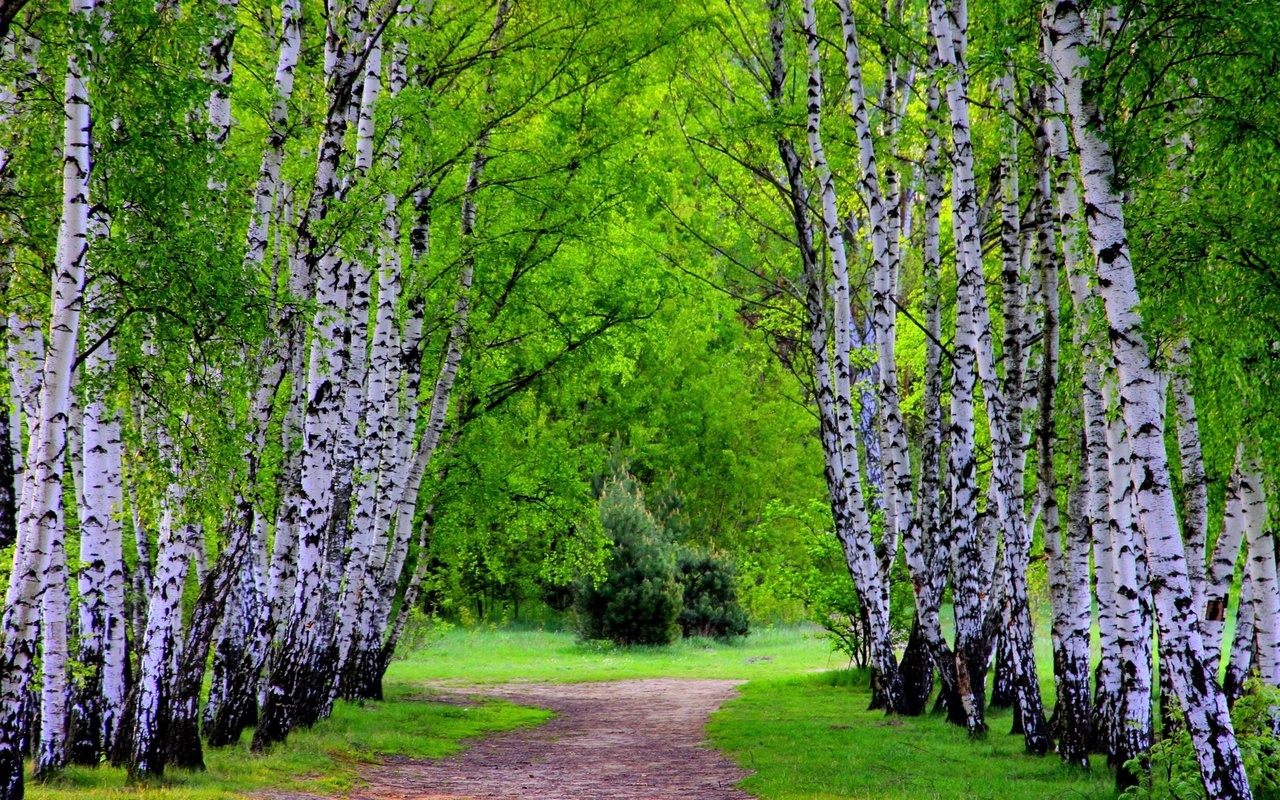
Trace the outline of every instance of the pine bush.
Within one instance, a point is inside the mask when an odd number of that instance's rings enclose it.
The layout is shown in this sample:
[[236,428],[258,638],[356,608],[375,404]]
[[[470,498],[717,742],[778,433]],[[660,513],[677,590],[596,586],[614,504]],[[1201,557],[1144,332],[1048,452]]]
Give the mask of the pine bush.
[[613,546],[602,582],[583,577],[575,585],[575,604],[581,634],[586,640],[606,639],[621,645],[664,645],[672,643],[681,631],[677,621],[683,605],[682,586],[677,576],[675,550],[665,538],[662,529],[646,508],[640,490],[629,481],[612,480],[604,486],[600,502],[601,523]]
[[679,563],[679,575],[683,588],[684,607],[678,618],[684,636],[700,636],[723,639],[746,635],[748,631],[748,619],[737,598],[732,564],[715,556],[688,552],[682,556]]

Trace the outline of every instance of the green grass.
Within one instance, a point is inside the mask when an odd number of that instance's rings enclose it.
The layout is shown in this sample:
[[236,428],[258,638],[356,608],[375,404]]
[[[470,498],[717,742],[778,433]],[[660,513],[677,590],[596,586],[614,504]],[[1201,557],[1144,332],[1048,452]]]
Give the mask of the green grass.
[[1022,736],[1008,736],[1010,720],[1007,712],[988,715],[992,731],[981,741],[971,741],[966,732],[947,724],[942,716],[893,719],[867,709],[866,674],[842,671],[753,682],[742,687],[742,697],[729,702],[713,716],[709,731],[713,743],[753,773],[742,785],[745,790],[770,800],[895,800],[972,799],[1027,800],[1113,798],[1113,777],[1099,758],[1088,775],[1067,768],[1053,755],[1041,758],[1024,755]]
[[[754,773],[743,788],[768,800],[943,798],[1112,798],[1112,775],[1100,761],[1089,776],[1063,768],[1054,755],[1039,759],[1022,755],[1022,738],[1010,736],[1008,712],[990,714],[992,733],[978,743],[937,716],[892,720],[869,710],[865,674],[842,670],[847,665],[810,626],[756,629],[747,639],[729,643],[693,639],[668,647],[619,647],[579,642],[570,632],[484,627],[447,630],[388,670],[386,703],[339,704],[333,716],[262,757],[247,752],[248,733],[239,747],[206,752],[206,773],[171,771],[163,784],[129,787],[121,770],[72,768],[54,785],[31,785],[28,796],[36,800],[141,798],[145,800],[226,800],[243,794],[285,788],[338,797],[358,785],[360,768],[382,756],[440,757],[459,750],[467,739],[546,721],[550,713],[493,700],[470,708],[430,702],[433,683],[559,682],[666,677],[747,679],[742,695],[713,716],[710,731],[714,744]],[[1051,703],[1052,680],[1046,652],[1040,652],[1042,684]],[[1042,651],[1047,635],[1036,641]]]
[[429,702],[429,697],[403,684],[389,684],[386,702],[357,704],[338,703],[333,715],[310,730],[294,732],[286,743],[261,756],[248,752],[249,731],[238,746],[219,750],[205,749],[206,772],[167,771],[165,780],[144,786],[127,784],[124,770],[105,767],[95,769],[72,767],[53,784],[29,784],[27,797],[37,800],[92,800],[111,798],[144,798],[148,800],[229,800],[248,793],[280,788],[338,796],[357,786],[360,767],[388,754],[434,759],[461,750],[464,740],[519,727],[539,724],[551,716],[550,712],[492,700],[470,707]]
[[388,678],[398,683],[420,683],[428,681],[454,681],[464,683],[490,683],[520,681],[566,682],[658,677],[758,679],[842,667],[848,662],[832,652],[827,642],[816,637],[816,627],[757,628],[745,639],[727,643],[698,639],[687,640],[668,647],[638,647],[618,648],[600,643],[580,643],[572,633],[484,628],[450,630],[425,648],[392,665]]

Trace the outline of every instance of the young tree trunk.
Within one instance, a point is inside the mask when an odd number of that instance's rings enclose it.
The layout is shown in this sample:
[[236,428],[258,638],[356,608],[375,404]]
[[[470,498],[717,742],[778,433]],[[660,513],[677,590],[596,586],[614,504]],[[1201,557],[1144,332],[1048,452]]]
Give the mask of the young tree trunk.
[[[99,395],[85,401],[83,416],[83,504],[80,509],[79,638],[78,659],[84,671],[76,684],[70,719],[70,758],[75,763],[96,766],[111,747],[125,702],[128,662],[125,634],[125,566],[123,556],[123,527],[119,518],[123,508],[121,427],[118,413],[105,398]],[[85,369],[90,375],[109,376],[114,360],[111,341],[105,341],[86,358]]]
[[[1152,683],[1151,622],[1142,595],[1148,591],[1140,569],[1141,539],[1134,510],[1132,456],[1123,420],[1111,415],[1107,422],[1107,435],[1109,472],[1110,558],[1113,565],[1116,597],[1116,626],[1120,664],[1120,688],[1114,724],[1115,740],[1111,760],[1118,769],[1117,780],[1122,789],[1133,784],[1137,776],[1128,773],[1123,765],[1128,761],[1147,751],[1152,744],[1152,718],[1151,711]],[[1115,409],[1117,400],[1109,383],[1104,385],[1104,401],[1109,409]]]
[[[395,619],[382,643],[382,655],[378,680],[380,684],[395,652],[396,648],[418,599],[422,584],[428,568],[430,539],[434,523],[434,514],[435,502],[425,509],[419,531],[417,546],[418,560],[407,584]],[[440,476],[442,483],[447,474],[447,464]],[[457,442],[456,431],[452,444]]]
[[[813,0],[804,0],[804,27],[809,63],[807,131],[811,162],[819,184],[822,223],[832,262],[832,300],[834,305],[835,405],[838,434],[845,451],[842,455],[844,492],[851,497],[862,479],[857,467],[856,434],[852,402],[851,363],[852,327],[848,267],[833,178],[827,163],[821,140],[821,105],[822,83],[818,35]],[[857,569],[859,595],[869,615],[871,637],[872,705],[896,713],[902,710],[902,686],[892,642],[889,621],[888,577],[876,556],[869,526],[862,526],[866,511],[853,515],[858,526],[845,541],[846,556]],[[885,330],[880,320],[877,342],[882,348]],[[880,365],[882,388],[885,378],[885,363],[882,355]],[[890,494],[896,504],[898,493],[895,488]],[[882,390],[880,398],[883,406],[885,395]],[[882,238],[886,235],[882,228],[878,235]]]
[[344,141],[361,56],[366,55],[365,4],[359,1],[347,7],[341,19],[331,18],[326,33],[326,51],[332,55],[328,84],[328,111],[318,153],[317,172],[306,209],[298,227],[297,259],[293,263],[293,277],[306,286],[316,274],[316,311],[307,387],[296,536],[298,557],[293,598],[281,598],[289,609],[280,648],[276,651],[252,747],[259,752],[282,740],[302,721],[319,716],[317,688],[329,685],[320,665],[330,644],[324,617],[331,610],[326,602],[327,568],[326,550],[333,518],[331,511],[343,394],[341,387],[350,354],[346,346],[350,296],[344,260],[320,244],[312,226],[324,219],[339,192]]
[[1119,373],[1124,418],[1135,462],[1137,506],[1152,581],[1151,585],[1159,626],[1162,664],[1168,668],[1182,708],[1208,796],[1232,800],[1252,797],[1225,701],[1214,674],[1206,669],[1205,650],[1192,597],[1163,440],[1163,411],[1158,376],[1142,328],[1135,276],[1129,256],[1124,221],[1123,200],[1114,188],[1115,167],[1109,145],[1103,137],[1104,122],[1083,89],[1089,66],[1084,50],[1089,44],[1088,33],[1075,0],[1048,0],[1042,25],[1051,46],[1053,66],[1063,91],[1079,151],[1088,233],[1097,260],[1098,282],[1106,310],[1111,345]]
[[[988,654],[983,624],[986,614],[990,572],[985,569],[987,548],[977,517],[978,493],[976,470],[974,396],[978,381],[982,346],[981,320],[985,293],[981,261],[981,235],[970,132],[967,78],[964,61],[966,5],[962,2],[949,9],[941,0],[930,0],[930,24],[940,66],[951,74],[945,90],[951,117],[952,143],[952,216],[956,250],[957,290],[950,442],[950,465],[956,562],[953,586],[956,636],[955,657],[960,700],[971,735],[981,735],[986,729],[983,712]],[[999,421],[992,425],[993,434],[1001,428]],[[988,415],[999,416],[991,407]]]
[[[1088,590],[1092,523],[1088,507],[1091,500],[1087,454],[1082,460],[1084,474],[1070,490],[1065,545],[1061,537],[1054,465],[1055,421],[1054,401],[1057,384],[1059,297],[1058,279],[1060,266],[1057,231],[1062,216],[1055,199],[1052,157],[1054,139],[1044,118],[1036,127],[1035,149],[1037,176],[1036,211],[1037,254],[1041,265],[1040,289],[1043,300],[1044,353],[1039,375],[1037,444],[1041,516],[1044,526],[1045,550],[1050,559],[1050,579],[1052,587],[1055,682],[1057,701],[1054,713],[1059,737],[1059,752],[1064,762],[1086,768],[1093,744],[1090,669],[1091,596]],[[1037,105],[1044,107],[1044,96],[1040,93]],[[1073,256],[1069,276],[1077,269]],[[1073,244],[1064,243],[1069,252]]]
[[1234,636],[1229,662],[1223,680],[1223,690],[1228,699],[1228,703],[1233,705],[1244,693],[1245,683],[1253,668],[1255,652],[1255,635],[1256,613],[1253,599],[1252,582],[1249,570],[1245,570],[1242,579]]
[[[0,407],[0,547],[8,547],[16,542],[17,532],[18,493],[17,478],[20,473],[17,464],[21,451],[21,430],[17,404],[13,402],[12,388],[16,385],[14,373],[10,373],[11,392],[6,404],[1,396],[0,403],[8,407]],[[11,336],[9,329],[9,316],[0,315],[0,342],[9,340]],[[0,278],[0,295],[8,295],[8,277]],[[9,265],[0,265],[7,269]],[[4,166],[0,166],[1,174]]]
[[132,701],[132,728],[129,740],[129,775],[134,778],[162,776],[167,761],[171,694],[176,679],[175,670],[182,634],[183,591],[195,548],[195,538],[200,535],[199,528],[185,518],[186,476],[168,435],[161,430],[159,436],[162,452],[170,463],[171,481],[163,497],[154,583],[149,600],[146,628],[140,643],[139,674]]
[[1280,582],[1277,577],[1275,537],[1268,529],[1268,510],[1263,476],[1257,456],[1247,459],[1244,488],[1244,512],[1248,551],[1247,570],[1252,593],[1251,602],[1254,614],[1255,667],[1262,682],[1273,687],[1280,687]]
[[[944,517],[946,505],[941,480],[945,430],[941,400],[943,394],[941,303],[941,262],[940,229],[945,175],[940,159],[942,118],[936,54],[931,51],[929,59],[931,79],[927,94],[927,116],[928,136],[924,160],[925,191],[922,259],[926,314],[926,350],[923,412],[924,424],[920,461],[919,515],[922,547],[914,554],[907,548],[908,562],[913,574],[922,577],[915,581],[917,615],[941,684],[939,701],[946,705],[949,723],[967,727],[958,691],[955,656],[944,637],[939,613],[952,558],[953,528]],[[927,697],[914,699],[907,695],[907,704],[922,701],[927,703]]]
[[1065,105],[1056,84],[1046,87],[1046,111],[1042,125],[1051,157],[1053,176],[1053,213],[1061,236],[1063,262],[1067,271],[1076,324],[1072,337],[1081,354],[1084,427],[1080,471],[1083,492],[1081,546],[1085,552],[1077,556],[1085,561],[1085,579],[1081,584],[1087,583],[1089,549],[1094,554],[1093,592],[1097,605],[1101,656],[1095,674],[1095,690],[1091,723],[1093,752],[1114,753],[1121,678],[1119,641],[1116,623],[1116,586],[1109,525],[1109,473],[1105,415],[1099,365],[1101,357],[1099,345],[1091,331],[1092,320],[1100,314],[1099,301],[1083,269],[1085,255],[1080,252],[1082,236],[1078,193],[1064,116]]
[[1231,586],[1246,533],[1246,496],[1252,492],[1249,479],[1245,474],[1244,445],[1238,445],[1235,466],[1228,484],[1225,504],[1223,529],[1216,541],[1204,583],[1204,609],[1200,623],[1208,662],[1206,666],[1210,674],[1216,676],[1218,672]]
[[1203,608],[1208,512],[1207,480],[1200,441],[1195,402],[1190,381],[1190,342],[1184,338],[1178,344],[1173,353],[1172,387],[1175,397],[1177,417],[1177,433],[1182,474],[1182,496],[1184,512],[1184,535],[1189,577],[1197,610]]
[[240,571],[241,563],[247,560],[252,512],[250,504],[242,500],[229,524],[233,527],[226,547],[219,556],[200,587],[177,662],[177,667],[168,699],[169,715],[166,755],[167,764],[183,769],[200,771],[205,768],[199,730],[199,700],[210,647],[215,630],[228,609],[225,602]]
[[[380,441],[388,391],[387,381],[394,325],[393,312],[399,286],[398,257],[394,274],[389,275],[386,266],[379,266],[379,294],[372,347],[367,365],[363,356],[369,300],[368,295],[369,274],[362,269],[360,276],[364,288],[353,305],[353,368],[348,378],[344,429],[353,440],[344,446],[352,458],[359,452],[359,488],[353,482],[346,485],[346,493],[355,495],[354,516],[346,576],[337,604],[335,681],[331,687],[329,705],[343,688],[351,653],[360,634],[358,626],[360,606],[367,588],[372,546],[378,532],[372,523],[379,457],[385,454]],[[360,143],[368,142],[367,147],[358,147],[357,163],[372,159],[372,109],[380,90],[381,46],[374,45],[366,65],[361,114]],[[361,419],[364,423],[364,432],[358,447],[355,439]],[[384,216],[395,216],[395,201],[390,199],[390,208]],[[393,121],[391,137],[395,137]]]
[[[69,601],[65,547],[63,537],[55,537],[52,542],[52,551],[49,568],[46,572],[42,610],[42,631],[43,639],[39,737],[35,758],[33,774],[37,781],[47,781],[59,775],[67,765],[68,647],[68,629]],[[64,512],[60,507],[56,512],[65,519]],[[61,506],[61,498],[56,502]]]
[[[384,198],[384,210],[379,251],[378,298],[364,398],[364,441],[360,471],[362,480],[355,505],[351,567],[340,604],[338,667],[341,694],[351,700],[359,696],[359,686],[369,682],[357,667],[358,657],[374,633],[369,629],[376,600],[375,562],[380,566],[386,551],[376,545],[385,541],[386,529],[379,527],[377,509],[385,472],[393,471],[397,462],[395,428],[399,416],[398,389],[400,372],[397,357],[400,345],[395,313],[402,286],[400,249],[401,243],[397,196],[389,192]],[[396,98],[405,85],[407,49],[402,40],[395,43],[390,74],[390,97]],[[390,169],[398,168],[398,121],[391,122],[388,145]]]
[[[52,282],[52,308],[49,339],[42,372],[38,422],[29,444],[17,543],[3,618],[3,657],[0,661],[0,800],[20,800],[23,794],[22,753],[23,720],[37,644],[37,618],[43,601],[42,591],[64,542],[65,528],[61,499],[71,383],[78,332],[89,221],[89,180],[91,169],[90,114],[87,72],[90,61],[85,43],[73,36],[69,50],[64,97],[63,198],[56,267]],[[88,23],[94,11],[94,0],[73,0],[70,13]]]
[[[1022,478],[1024,452],[1022,427],[1025,318],[1016,171],[1016,135],[1011,135],[1003,160],[1002,247],[1004,267],[1005,371],[1003,382],[997,378],[991,343],[991,326],[982,276],[981,249],[971,254],[969,269],[974,273],[967,284],[978,321],[978,369],[986,402],[993,463],[991,490],[996,524],[1002,535],[1006,590],[1003,597],[1004,641],[1016,691],[1018,712],[1015,716],[1015,732],[1020,724],[1028,752],[1042,756],[1053,745],[1044,716],[1034,652],[1034,635],[1027,592],[1026,578],[1030,555],[1031,531],[1025,517]],[[966,10],[963,3],[953,8],[952,32],[956,46],[956,62],[963,72],[966,34]],[[1002,92],[1010,116],[1014,112],[1011,81],[1005,78]],[[972,180],[972,145],[966,147],[970,162],[963,167]],[[967,98],[959,97],[959,102],[967,106]],[[957,130],[953,107],[953,133]]]

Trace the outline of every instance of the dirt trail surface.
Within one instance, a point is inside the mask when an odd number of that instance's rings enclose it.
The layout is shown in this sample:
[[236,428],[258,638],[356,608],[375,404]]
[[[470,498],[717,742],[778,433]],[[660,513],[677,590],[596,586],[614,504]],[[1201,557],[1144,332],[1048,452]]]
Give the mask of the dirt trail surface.
[[462,753],[442,760],[392,759],[363,773],[369,785],[353,793],[353,800],[643,800],[750,800],[750,795],[733,787],[747,774],[706,744],[705,726],[709,715],[735,694],[738,681],[712,680],[651,679],[568,684],[518,684],[445,690],[445,694],[464,701],[467,696],[490,696],[556,711],[559,716],[535,728],[506,732],[474,743]]

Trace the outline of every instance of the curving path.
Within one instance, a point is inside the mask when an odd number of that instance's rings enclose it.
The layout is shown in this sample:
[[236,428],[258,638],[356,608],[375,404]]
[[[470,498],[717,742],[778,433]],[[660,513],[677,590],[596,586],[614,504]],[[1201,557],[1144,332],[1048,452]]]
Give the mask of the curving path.
[[460,754],[441,760],[392,759],[363,773],[369,785],[353,793],[353,800],[671,800],[751,800],[734,785],[747,774],[705,743],[705,727],[709,714],[736,694],[737,680],[646,679],[570,684],[517,684],[445,690],[446,697],[489,696],[553,710],[559,715],[539,727],[507,732],[474,743]]

